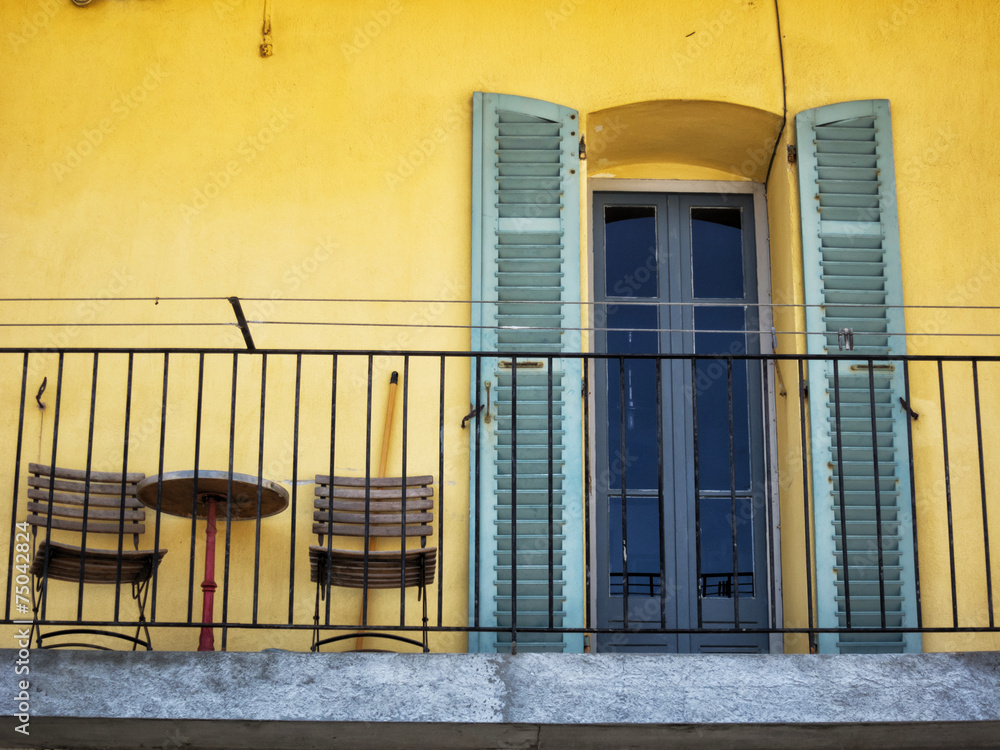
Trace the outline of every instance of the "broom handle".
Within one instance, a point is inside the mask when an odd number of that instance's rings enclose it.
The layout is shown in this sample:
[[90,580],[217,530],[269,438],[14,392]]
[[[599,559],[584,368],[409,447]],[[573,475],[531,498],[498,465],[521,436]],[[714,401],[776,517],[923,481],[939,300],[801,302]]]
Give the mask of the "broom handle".
[[[386,475],[388,454],[389,449],[396,391],[398,383],[398,372],[393,371],[391,375],[383,433],[378,476],[383,479]],[[355,650],[361,650],[363,646],[364,636],[360,635],[356,640]],[[369,542],[369,551],[375,550],[377,537],[370,537]],[[364,605],[362,605],[359,621],[359,627],[363,626],[364,620]]]
[[387,406],[382,441],[378,476],[383,479],[386,475],[387,463],[391,432],[396,390],[398,382],[398,372],[393,371],[391,377],[389,388]]

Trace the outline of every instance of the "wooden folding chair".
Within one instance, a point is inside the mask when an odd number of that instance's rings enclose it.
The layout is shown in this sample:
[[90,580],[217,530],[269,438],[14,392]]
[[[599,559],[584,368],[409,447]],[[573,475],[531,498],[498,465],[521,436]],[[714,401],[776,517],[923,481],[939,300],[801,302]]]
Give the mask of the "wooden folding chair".
[[[118,638],[131,642],[134,650],[139,646],[152,650],[144,613],[150,578],[167,550],[138,550],[138,536],[144,532],[145,507],[136,499],[136,486],[145,476],[139,472],[126,474],[57,468],[31,463],[29,467],[28,485],[27,522],[32,528],[33,559],[30,572],[37,580],[32,592],[34,619],[32,635],[37,631],[38,648],[79,647],[107,650],[104,646],[83,642],[43,645],[44,640],[60,636],[89,634]],[[139,617],[135,636],[88,628],[72,628],[42,633],[39,621],[39,608],[46,597],[48,584],[52,580],[84,584],[129,585],[138,607]],[[115,549],[99,549],[89,546],[93,534],[113,536],[119,540]],[[53,532],[69,533],[80,538],[80,546],[53,540]],[[133,550],[124,549],[125,535],[133,535]],[[145,640],[139,637],[145,630]]]
[[[405,484],[401,478],[332,477],[316,475],[314,529],[320,543],[309,548],[312,581],[317,584],[312,651],[317,651],[325,644],[350,638],[386,638],[416,645],[428,652],[427,586],[433,583],[436,568],[437,548],[425,546],[433,531],[433,476],[406,477]],[[393,633],[350,633],[320,640],[319,619],[320,600],[331,586],[363,589],[362,622],[367,618],[368,590],[418,587],[418,600],[423,602],[423,637],[421,641]],[[334,545],[333,537],[362,537],[363,549],[344,549]]]

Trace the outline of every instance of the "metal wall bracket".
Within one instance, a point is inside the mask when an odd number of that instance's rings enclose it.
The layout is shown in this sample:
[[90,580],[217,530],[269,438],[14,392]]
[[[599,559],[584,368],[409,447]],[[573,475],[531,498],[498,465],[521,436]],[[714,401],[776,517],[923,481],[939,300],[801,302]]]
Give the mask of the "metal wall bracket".
[[248,350],[253,351],[256,349],[252,336],[239,299],[238,297],[234,296],[227,299],[233,307],[235,315],[237,319],[237,323],[242,333]]
[[853,328],[843,328],[838,330],[838,342],[840,350],[854,351],[854,333]]

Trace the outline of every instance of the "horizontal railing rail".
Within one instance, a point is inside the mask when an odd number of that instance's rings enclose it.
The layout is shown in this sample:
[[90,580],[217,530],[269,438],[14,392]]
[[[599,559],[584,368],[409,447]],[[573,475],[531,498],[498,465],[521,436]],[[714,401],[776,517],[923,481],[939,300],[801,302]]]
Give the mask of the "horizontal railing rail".
[[[878,635],[999,633],[993,597],[1000,568],[1000,510],[994,497],[999,476],[1000,357],[921,356],[580,353],[156,348],[0,348],[0,379],[8,396],[1,424],[8,553],[2,561],[6,601],[0,624],[71,630],[150,628],[154,641],[180,642],[170,631],[215,630],[226,650],[236,632],[253,633],[253,645],[309,649],[304,634],[399,634],[461,649],[461,634],[492,634],[491,647],[514,650],[537,636],[585,635],[597,649],[631,644],[630,636],[802,635],[812,649],[828,634],[846,650],[884,647]],[[133,549],[132,535],[99,535],[93,524],[127,524],[133,509],[111,502],[99,523],[87,514],[99,507],[97,471],[164,476],[183,470],[194,476],[189,501],[177,501],[164,481],[140,497],[146,514],[138,548],[170,551],[149,572],[144,615],[133,614],[132,582],[119,564],[111,586],[96,584],[85,573],[54,583],[55,558],[34,557],[51,545],[66,544],[118,553]],[[309,546],[326,546],[328,570],[338,545],[332,500],[322,521],[316,476],[355,476],[360,486],[348,510],[376,541],[347,543],[362,553],[361,578],[342,589],[311,567]],[[376,592],[382,557],[401,544],[408,550],[435,548],[434,567],[424,591]],[[84,528],[76,537],[50,513],[65,491],[57,478],[28,482],[36,463],[87,472],[76,513]],[[430,507],[412,511],[408,501],[374,512],[374,479],[430,475]],[[224,477],[215,505],[216,542],[198,505],[213,471]],[[426,536],[406,536],[410,513],[432,527]],[[582,434],[580,456],[563,450],[560,434]],[[827,368],[829,385],[820,389],[808,368]],[[393,534],[373,535],[388,522],[382,513],[397,514]],[[579,419],[559,400],[578,393]],[[252,480],[247,501],[233,492],[245,476]],[[267,510],[266,486],[277,485],[274,511]],[[901,376],[902,389],[879,378],[891,371]],[[565,389],[568,377],[580,377],[583,390]],[[495,386],[470,393],[470,380]]]

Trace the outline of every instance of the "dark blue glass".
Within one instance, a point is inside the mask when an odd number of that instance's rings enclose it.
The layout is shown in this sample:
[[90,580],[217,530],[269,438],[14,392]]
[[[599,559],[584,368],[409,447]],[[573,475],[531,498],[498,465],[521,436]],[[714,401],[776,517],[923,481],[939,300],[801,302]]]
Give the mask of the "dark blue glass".
[[[638,595],[654,596],[660,593],[660,551],[661,541],[659,507],[657,498],[627,496],[627,522],[628,534],[624,541],[627,546],[629,577],[629,596]],[[622,596],[624,588],[624,579],[622,523],[622,504],[620,496],[609,497],[610,581],[610,595]]]
[[605,292],[607,296],[652,298],[657,296],[657,261],[656,210],[654,206],[606,206],[604,210],[605,217]]
[[740,299],[744,297],[744,282],[741,217],[741,210],[734,208],[691,208],[693,294],[695,298],[733,298]]
[[733,576],[733,526],[732,501],[730,497],[701,498],[700,505],[700,527],[701,593],[703,597],[713,597],[732,598],[733,590],[738,590],[741,599],[754,597],[753,512],[752,497],[737,497],[735,521],[737,549],[738,576]]
[[[626,472],[627,487],[635,489],[656,489],[658,482],[655,364],[653,360],[624,360],[624,385],[621,380],[620,361],[611,359],[606,362],[607,369],[608,439],[608,487],[621,488],[623,466]],[[620,305],[609,308],[607,347],[608,353],[657,353],[658,335],[655,331],[658,319],[656,307],[643,305]],[[622,422],[621,398],[624,387],[624,421],[626,444],[624,457],[621,448]]]
[[[730,466],[729,387],[726,359],[697,360],[695,389],[697,412],[699,489],[704,490],[729,490],[731,486]],[[746,309],[741,306],[723,307],[708,306],[695,308],[695,350],[697,354],[746,354]],[[748,372],[746,361],[733,360],[732,374],[733,449],[736,490],[750,489],[751,473]]]

